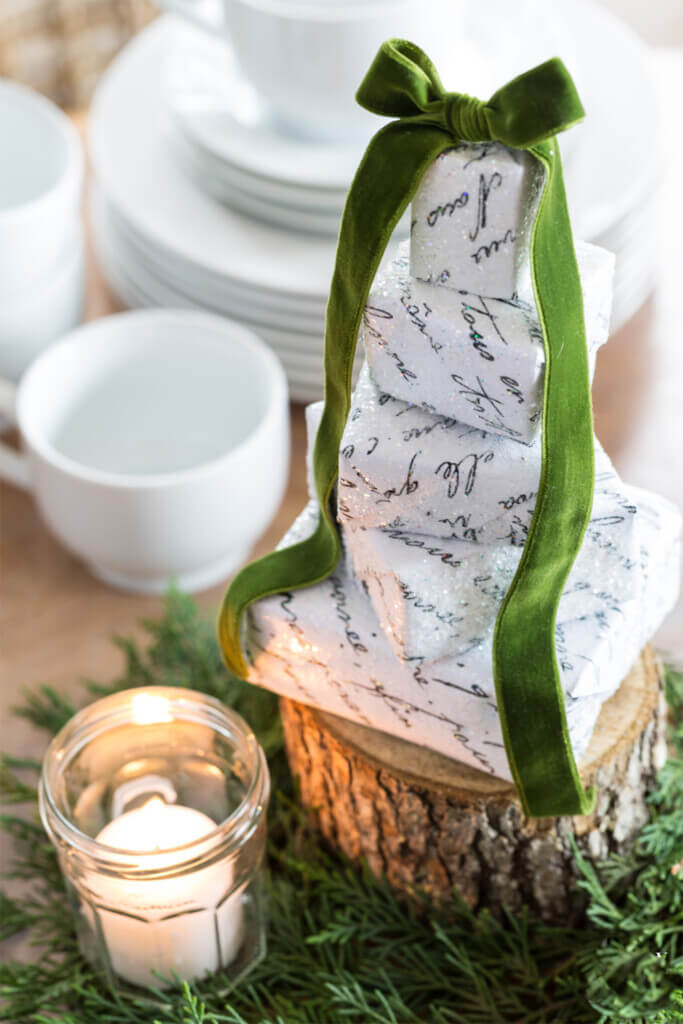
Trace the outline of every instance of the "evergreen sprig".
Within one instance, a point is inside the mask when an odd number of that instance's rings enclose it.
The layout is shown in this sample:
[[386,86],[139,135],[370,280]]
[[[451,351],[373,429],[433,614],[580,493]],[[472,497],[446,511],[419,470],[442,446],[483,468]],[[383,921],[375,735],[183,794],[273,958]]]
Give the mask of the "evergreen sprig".
[[[269,817],[269,917],[268,956],[228,998],[220,975],[158,994],[152,1005],[147,994],[134,999],[111,991],[79,954],[56,857],[39,824],[35,804],[36,762],[5,758],[0,764],[0,799],[9,807],[0,825],[10,836],[16,853],[7,875],[22,880],[27,893],[16,899],[0,894],[0,940],[25,933],[37,947],[35,962],[0,962],[0,1019],[18,1024],[343,1024],[610,1024],[621,1021],[667,1024],[683,1020],[683,878],[670,870],[683,856],[683,675],[670,671],[667,680],[674,750],[651,796],[651,814],[631,852],[593,867],[576,853],[588,899],[588,925],[585,929],[552,928],[525,912],[497,919],[487,912],[473,913],[455,897],[449,909],[436,909],[424,898],[400,902],[386,883],[327,848],[297,800],[284,755],[276,697],[235,680],[222,665],[211,623],[202,618],[191,599],[172,593],[161,620],[146,623],[150,643],[144,649],[129,639],[116,639],[126,661],[121,676],[108,684],[86,683],[90,697],[148,683],[188,686],[220,698],[249,720],[269,756],[274,794]],[[50,687],[29,694],[19,713],[52,734],[72,716],[75,707]]]

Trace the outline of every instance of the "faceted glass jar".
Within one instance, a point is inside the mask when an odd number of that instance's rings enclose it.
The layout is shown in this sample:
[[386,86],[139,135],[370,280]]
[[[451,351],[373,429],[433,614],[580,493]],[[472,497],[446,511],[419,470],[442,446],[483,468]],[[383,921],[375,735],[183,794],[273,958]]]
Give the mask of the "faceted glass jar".
[[75,917],[82,954],[105,974],[111,985],[165,988],[179,979],[192,981],[219,970],[231,986],[265,955],[265,920],[261,881],[270,782],[265,755],[244,720],[217,701],[186,689],[147,687],[114,694],[82,710],[55,736],[45,756],[39,791],[41,819],[57,851]]

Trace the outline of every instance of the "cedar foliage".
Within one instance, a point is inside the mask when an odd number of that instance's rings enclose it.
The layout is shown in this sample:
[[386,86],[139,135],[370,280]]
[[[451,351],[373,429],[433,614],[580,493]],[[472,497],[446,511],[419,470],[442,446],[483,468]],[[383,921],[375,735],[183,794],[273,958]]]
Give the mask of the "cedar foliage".
[[[298,803],[285,759],[276,697],[232,678],[221,663],[212,624],[202,619],[192,599],[170,593],[162,620],[146,623],[151,642],[145,651],[127,639],[116,639],[126,661],[122,675],[110,684],[86,683],[91,698],[132,686],[154,684],[189,686],[222,699],[248,719],[266,750],[274,784],[269,820],[269,928],[267,956],[236,990],[228,991],[220,974],[194,985],[180,984],[174,990],[130,997],[112,992],[80,957],[54,851],[40,827],[36,807],[37,762],[5,757],[0,768],[1,828],[10,835],[16,854],[6,876],[27,882],[29,894],[18,900],[0,892],[0,940],[25,931],[37,948],[35,962],[0,962],[0,1019],[18,1024],[363,1024],[612,1024],[623,1021],[658,1024],[683,1021],[683,873],[677,877],[670,870],[683,856],[683,673],[668,671],[667,693],[672,713],[672,754],[650,798],[652,815],[629,855],[611,858],[595,868],[578,857],[582,886],[589,898],[587,926],[582,930],[548,926],[525,913],[497,920],[486,912],[472,913],[455,898],[449,910],[437,910],[421,897],[408,903],[398,901],[386,884],[327,848]],[[74,712],[74,706],[50,688],[28,695],[18,712],[53,735]]]

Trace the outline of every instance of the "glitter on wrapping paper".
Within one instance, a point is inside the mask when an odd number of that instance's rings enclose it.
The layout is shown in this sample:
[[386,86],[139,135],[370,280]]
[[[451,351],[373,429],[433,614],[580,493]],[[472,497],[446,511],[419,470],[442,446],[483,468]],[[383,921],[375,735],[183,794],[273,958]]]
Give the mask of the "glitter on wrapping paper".
[[[356,577],[365,582],[371,600],[394,653],[400,659],[421,658],[425,663],[461,653],[491,634],[502,601],[518,565],[522,549],[499,545],[485,545],[455,540],[440,540],[400,528],[346,529],[346,544]],[[560,604],[559,633],[560,647],[576,628],[575,622],[588,623],[601,635],[612,630],[628,604],[637,605],[648,577],[637,570],[642,557],[644,530],[651,515],[635,513],[638,507],[612,472],[601,472],[585,541]],[[601,581],[598,589],[591,586],[593,575]]]
[[[525,460],[523,446],[502,437],[486,433],[443,416],[436,416],[380,392],[364,364],[352,401],[353,414],[349,416],[340,447],[338,507],[340,521],[356,526],[386,526],[393,523],[405,529],[438,537],[488,542],[504,538],[510,530],[510,512],[524,513],[526,522],[530,521],[540,468],[541,450],[538,440],[532,445],[533,458]],[[516,505],[505,506],[522,493],[529,496],[525,510]],[[511,496],[511,479],[517,491]]]
[[[513,303],[477,293],[473,295],[436,287],[410,278],[406,244],[399,247],[399,255],[377,278],[371,289],[361,333],[372,374],[381,389],[403,400],[485,430],[528,441],[538,433],[544,359],[542,340],[531,296]],[[577,256],[582,283],[591,373],[597,349],[608,337],[614,256],[597,247],[577,242]],[[485,344],[473,342],[470,332],[471,325],[463,317],[463,305],[480,309],[478,332],[486,337]],[[478,396],[483,386],[487,397]]]
[[[491,636],[484,637],[471,650],[427,664],[398,660],[379,625],[375,609],[352,572],[346,553],[334,576],[346,598],[346,610],[366,652],[351,648],[327,582],[292,593],[286,616],[278,596],[262,600],[249,611],[251,639],[274,633],[278,640],[249,648],[253,663],[250,681],[357,721],[369,721],[374,728],[424,743],[428,747],[509,780],[505,751],[489,745],[502,742],[491,674]],[[634,488],[623,488],[628,500],[639,509],[629,520],[648,554],[649,574],[636,591],[636,598],[623,604],[606,632],[601,630],[595,613],[603,607],[597,596],[592,610],[586,603],[586,591],[593,590],[594,548],[586,546],[579,574],[573,572],[560,604],[557,636],[570,739],[577,758],[586,748],[602,703],[617,689],[647,638],[653,633],[676,598],[677,577],[667,569],[678,559],[679,513],[670,503]],[[311,504],[302,514],[282,543],[292,544],[311,533],[317,521],[317,508]],[[305,654],[282,661],[290,636],[300,630],[320,653],[312,660]],[[600,577],[618,582],[620,569],[609,565],[615,551],[610,547],[601,552],[606,562]],[[391,706],[391,695],[402,702],[402,714],[413,722],[409,729]],[[471,731],[469,741],[455,740],[453,721]],[[388,695],[381,698],[371,680],[381,680]],[[342,692],[361,709],[353,713],[344,702]],[[434,709],[445,711],[447,722],[431,716]]]
[[[353,527],[391,526],[437,538],[522,546],[534,511],[541,461],[541,447],[539,437],[528,447],[499,435],[484,432],[447,417],[436,415],[380,392],[365,364],[352,397],[351,410],[340,446],[338,500],[338,521]],[[596,465],[613,473],[601,447],[596,444]]]
[[529,235],[540,196],[544,173],[537,160],[528,153],[508,149],[500,144],[460,143],[439,156],[425,174],[412,206],[410,249],[410,270],[412,276],[449,288],[477,292],[486,284],[485,294],[508,298],[516,291],[521,264],[527,256]]

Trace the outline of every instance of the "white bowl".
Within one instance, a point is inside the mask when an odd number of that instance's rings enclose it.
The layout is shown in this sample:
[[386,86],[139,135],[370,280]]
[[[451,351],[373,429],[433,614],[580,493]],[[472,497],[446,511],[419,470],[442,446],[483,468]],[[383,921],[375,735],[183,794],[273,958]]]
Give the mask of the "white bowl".
[[0,298],[0,375],[16,381],[33,360],[49,345],[60,338],[77,325],[82,318],[85,295],[85,260],[81,227],[73,233],[56,264],[45,278],[13,295]]
[[11,296],[15,288],[23,289],[44,278],[55,264],[67,241],[73,234],[79,215],[79,204],[83,178],[83,151],[77,132],[68,117],[47,99],[17,83],[0,79],[0,136],[3,141],[0,162],[0,297]]
[[22,378],[16,398],[16,416],[27,451],[27,462],[19,467],[9,451],[1,452],[0,471],[33,489],[46,524],[69,550],[84,560],[94,574],[117,587],[147,593],[161,593],[173,578],[183,590],[195,591],[223,579],[245,559],[255,540],[270,523],[279,506],[288,476],[289,452],[288,396],[284,370],[269,348],[251,332],[224,318],[190,311],[158,310],[118,314],[83,326],[42,354]]

